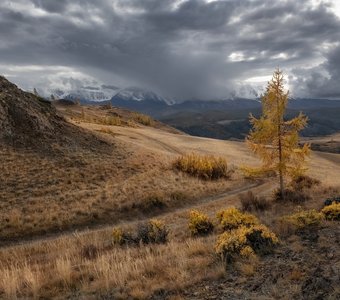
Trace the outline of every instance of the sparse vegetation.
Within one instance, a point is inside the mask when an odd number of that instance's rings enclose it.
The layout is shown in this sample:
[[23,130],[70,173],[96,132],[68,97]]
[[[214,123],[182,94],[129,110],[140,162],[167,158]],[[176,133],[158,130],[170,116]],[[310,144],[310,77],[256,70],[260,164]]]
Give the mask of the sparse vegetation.
[[[63,115],[74,124],[62,123],[58,129],[65,134],[66,139],[47,139],[53,152],[32,148],[3,147],[0,143],[0,299],[166,299],[247,299],[278,298],[297,299],[304,298],[337,299],[339,292],[336,268],[339,261],[338,225],[339,215],[338,199],[339,157],[316,153],[312,157],[310,174],[324,180],[319,185],[309,178],[296,176],[288,188],[297,195],[308,196],[309,201],[303,201],[301,210],[296,212],[296,202],[268,201],[269,208],[266,203],[276,185],[268,178],[259,181],[247,180],[237,169],[231,180],[203,180],[197,175],[191,176],[169,167],[176,156],[189,151],[226,156],[237,166],[252,159],[240,142],[208,140],[180,135],[155,121],[158,130],[138,125],[138,129],[94,123],[110,116],[119,117],[123,125],[133,116],[130,111],[109,107],[93,107],[58,104],[50,105],[38,102],[41,108],[58,106],[59,115]],[[80,119],[82,109],[91,122],[85,122]],[[232,263],[228,269],[219,258]],[[8,95],[0,91],[0,103]],[[212,218],[218,210],[218,222]],[[39,114],[38,121],[47,116]],[[320,209],[326,198],[325,208]],[[53,117],[52,110],[46,111]],[[39,135],[47,132],[38,130]],[[254,211],[255,216],[246,211]]]
[[248,192],[240,195],[240,199],[243,211],[250,211],[248,212],[255,211],[263,211],[269,209],[271,206],[271,202],[264,197],[255,196],[253,192],[249,191]]
[[282,199],[286,200],[285,201],[297,204],[301,204],[311,199],[310,195],[303,190],[301,190],[285,189],[283,192],[284,197],[283,199],[282,197],[282,193],[279,189],[275,189],[273,195],[274,201],[282,201]]
[[212,222],[207,215],[204,214],[196,210],[192,210],[189,214],[189,229],[191,233],[191,235],[196,236],[202,235],[206,235],[212,232],[214,228],[214,226]]
[[203,179],[210,179],[210,180],[222,178],[228,178],[230,174],[229,175],[228,169],[227,162],[224,158],[204,155],[204,156],[194,153],[183,155],[175,160],[173,164],[174,168],[178,170],[186,173],[193,176]]
[[316,179],[306,175],[300,175],[298,176],[293,178],[290,184],[291,188],[296,191],[301,191],[305,189],[309,189],[316,185],[320,185],[321,184],[320,180]]

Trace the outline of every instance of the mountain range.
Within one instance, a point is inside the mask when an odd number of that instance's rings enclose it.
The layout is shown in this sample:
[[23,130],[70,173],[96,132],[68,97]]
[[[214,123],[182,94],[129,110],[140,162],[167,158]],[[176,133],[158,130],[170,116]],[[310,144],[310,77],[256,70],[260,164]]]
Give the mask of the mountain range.
[[[250,128],[248,117],[250,113],[259,116],[261,112],[261,102],[259,98],[253,99],[239,98],[235,97],[231,99],[213,99],[209,100],[193,99],[177,101],[164,97],[153,91],[137,87],[130,87],[121,89],[114,86],[102,86],[100,87],[85,87],[67,94],[60,91],[56,94],[58,98],[62,98],[70,100],[78,100],[82,103],[95,105],[108,104],[116,107],[120,107],[146,114],[165,123],[185,132],[193,135],[223,139],[228,139],[232,138],[243,139]],[[309,118],[309,124],[302,134],[306,136],[315,136],[331,134],[340,131],[340,100],[293,98],[289,101],[287,114],[291,117],[295,116],[301,111],[305,113]]]

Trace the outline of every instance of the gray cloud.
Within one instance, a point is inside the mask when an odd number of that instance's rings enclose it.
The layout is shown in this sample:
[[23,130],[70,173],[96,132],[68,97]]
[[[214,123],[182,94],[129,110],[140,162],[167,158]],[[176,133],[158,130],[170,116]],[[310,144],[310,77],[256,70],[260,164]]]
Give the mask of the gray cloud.
[[340,90],[336,82],[340,80],[339,67],[340,20],[326,3],[312,6],[312,0],[295,1],[237,0],[204,1],[200,0],[173,1],[167,0],[107,0],[95,1],[13,0],[0,3],[0,71],[25,88],[38,87],[46,90],[58,87],[85,84],[143,85],[160,90],[165,94],[177,98],[202,98],[227,97],[236,93],[246,96],[246,91],[255,94],[252,78],[270,75],[276,66],[280,66],[290,75],[289,80],[293,95],[300,96],[340,98]]

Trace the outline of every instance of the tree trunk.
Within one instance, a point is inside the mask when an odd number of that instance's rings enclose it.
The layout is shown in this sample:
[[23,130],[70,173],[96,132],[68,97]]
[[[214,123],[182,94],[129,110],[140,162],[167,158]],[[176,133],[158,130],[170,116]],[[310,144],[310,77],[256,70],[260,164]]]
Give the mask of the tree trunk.
[[284,200],[284,184],[283,179],[282,170],[280,170],[279,178],[280,182],[280,190],[281,200]]
[[282,151],[281,134],[281,128],[280,123],[278,127],[279,133],[279,142],[278,146],[279,150],[279,172],[280,190],[281,200],[284,200],[284,184],[283,180],[282,163]]

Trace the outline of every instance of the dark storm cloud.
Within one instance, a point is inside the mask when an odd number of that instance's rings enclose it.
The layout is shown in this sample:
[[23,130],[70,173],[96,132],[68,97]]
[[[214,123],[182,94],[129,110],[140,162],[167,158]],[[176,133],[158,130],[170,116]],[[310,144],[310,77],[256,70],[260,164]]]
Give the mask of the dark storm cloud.
[[32,1],[36,7],[41,8],[49,12],[60,13],[64,12],[67,6],[67,0],[32,0]]
[[[246,79],[270,74],[278,65],[291,75],[291,86],[295,94],[340,97],[340,91],[335,82],[340,79],[339,68],[339,44],[340,21],[327,5],[312,6],[310,1],[221,0],[209,2],[201,0],[174,1],[166,0],[103,0],[99,1],[81,0],[68,1],[64,0],[11,0],[0,4],[0,65],[3,69],[0,73],[7,73],[20,83],[25,83],[25,76],[29,76],[30,84],[40,84],[47,88],[58,76],[69,84],[72,78],[78,83],[88,76],[87,85],[94,79],[101,83],[118,84],[138,84],[152,86],[175,98],[203,97],[207,98],[220,97],[247,90],[247,86],[241,83]],[[27,66],[50,66],[45,74]],[[12,66],[23,66],[24,74]]]

